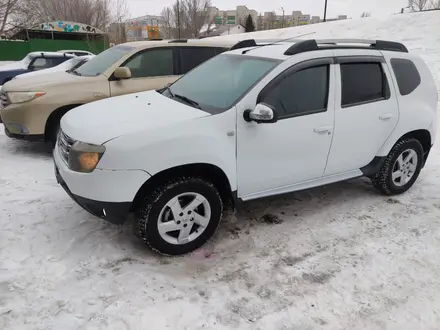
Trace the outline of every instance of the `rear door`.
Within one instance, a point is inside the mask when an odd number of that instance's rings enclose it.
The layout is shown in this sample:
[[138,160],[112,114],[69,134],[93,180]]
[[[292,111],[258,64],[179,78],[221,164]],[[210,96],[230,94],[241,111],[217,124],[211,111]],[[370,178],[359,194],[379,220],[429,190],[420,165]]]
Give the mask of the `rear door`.
[[159,48],[153,48],[140,51],[128,59],[121,67],[126,67],[131,70],[132,78],[124,80],[117,80],[113,77],[110,77],[110,86],[111,96],[123,95],[125,94],[163,88],[166,84],[174,82],[178,78],[177,69],[173,47],[163,47]]
[[213,57],[223,52],[228,50],[227,48],[217,47],[210,47],[183,46],[179,47],[176,47],[178,53],[177,60],[180,75],[186,74],[188,72],[199,65]]
[[350,56],[336,57],[337,67],[336,71],[338,84],[336,90],[335,127],[331,148],[324,176],[359,169],[369,164],[374,158],[396,126],[399,118],[398,105],[390,74],[384,59],[378,51],[379,56]]

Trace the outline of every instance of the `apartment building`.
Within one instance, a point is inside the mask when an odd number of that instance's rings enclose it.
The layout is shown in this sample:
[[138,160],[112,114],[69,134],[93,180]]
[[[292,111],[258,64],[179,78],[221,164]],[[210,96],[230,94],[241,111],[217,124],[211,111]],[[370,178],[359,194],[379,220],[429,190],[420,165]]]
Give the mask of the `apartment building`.
[[254,24],[257,28],[258,14],[256,10],[250,9],[243,5],[239,5],[241,6],[237,6],[235,10],[221,10],[216,7],[209,7],[208,9],[209,15],[214,22],[215,25],[240,25],[244,26],[247,18],[250,14],[254,22]]

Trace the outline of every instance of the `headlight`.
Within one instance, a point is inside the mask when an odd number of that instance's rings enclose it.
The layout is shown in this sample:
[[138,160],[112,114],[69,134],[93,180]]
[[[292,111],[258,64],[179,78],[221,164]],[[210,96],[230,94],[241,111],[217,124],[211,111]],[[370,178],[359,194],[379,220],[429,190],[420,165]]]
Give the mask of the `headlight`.
[[44,95],[47,94],[44,92],[8,92],[7,95],[8,98],[11,103],[22,103],[27,102]]
[[69,153],[68,162],[69,168],[74,171],[86,173],[92,172],[96,167],[98,163],[105,151],[105,147],[98,145],[94,145],[81,142],[75,142],[71,148]]

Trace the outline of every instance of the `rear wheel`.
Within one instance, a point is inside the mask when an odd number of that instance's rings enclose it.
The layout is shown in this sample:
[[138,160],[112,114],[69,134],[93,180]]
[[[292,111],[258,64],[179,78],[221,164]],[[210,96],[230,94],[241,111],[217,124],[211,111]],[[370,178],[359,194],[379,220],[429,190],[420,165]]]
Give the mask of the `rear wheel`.
[[135,211],[135,217],[140,238],[152,249],[162,254],[169,255],[178,255],[188,253],[200,247],[208,241],[215,231],[222,217],[223,203],[218,191],[213,184],[201,178],[191,177],[187,178],[179,178],[165,183],[146,196]]
[[421,170],[423,163],[423,148],[419,141],[413,138],[409,138],[400,141],[393,147],[386,159],[382,167],[372,180],[374,186],[383,193],[389,195],[401,194],[409,189],[417,179]]

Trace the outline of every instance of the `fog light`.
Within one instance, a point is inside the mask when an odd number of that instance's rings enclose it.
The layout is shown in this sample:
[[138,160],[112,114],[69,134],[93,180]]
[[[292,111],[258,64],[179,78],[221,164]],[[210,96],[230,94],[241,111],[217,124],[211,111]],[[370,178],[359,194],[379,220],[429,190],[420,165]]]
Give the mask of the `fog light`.
[[6,124],[5,122],[5,125],[9,132],[13,134],[29,134],[29,132],[27,128],[20,124],[14,123],[10,123]]

